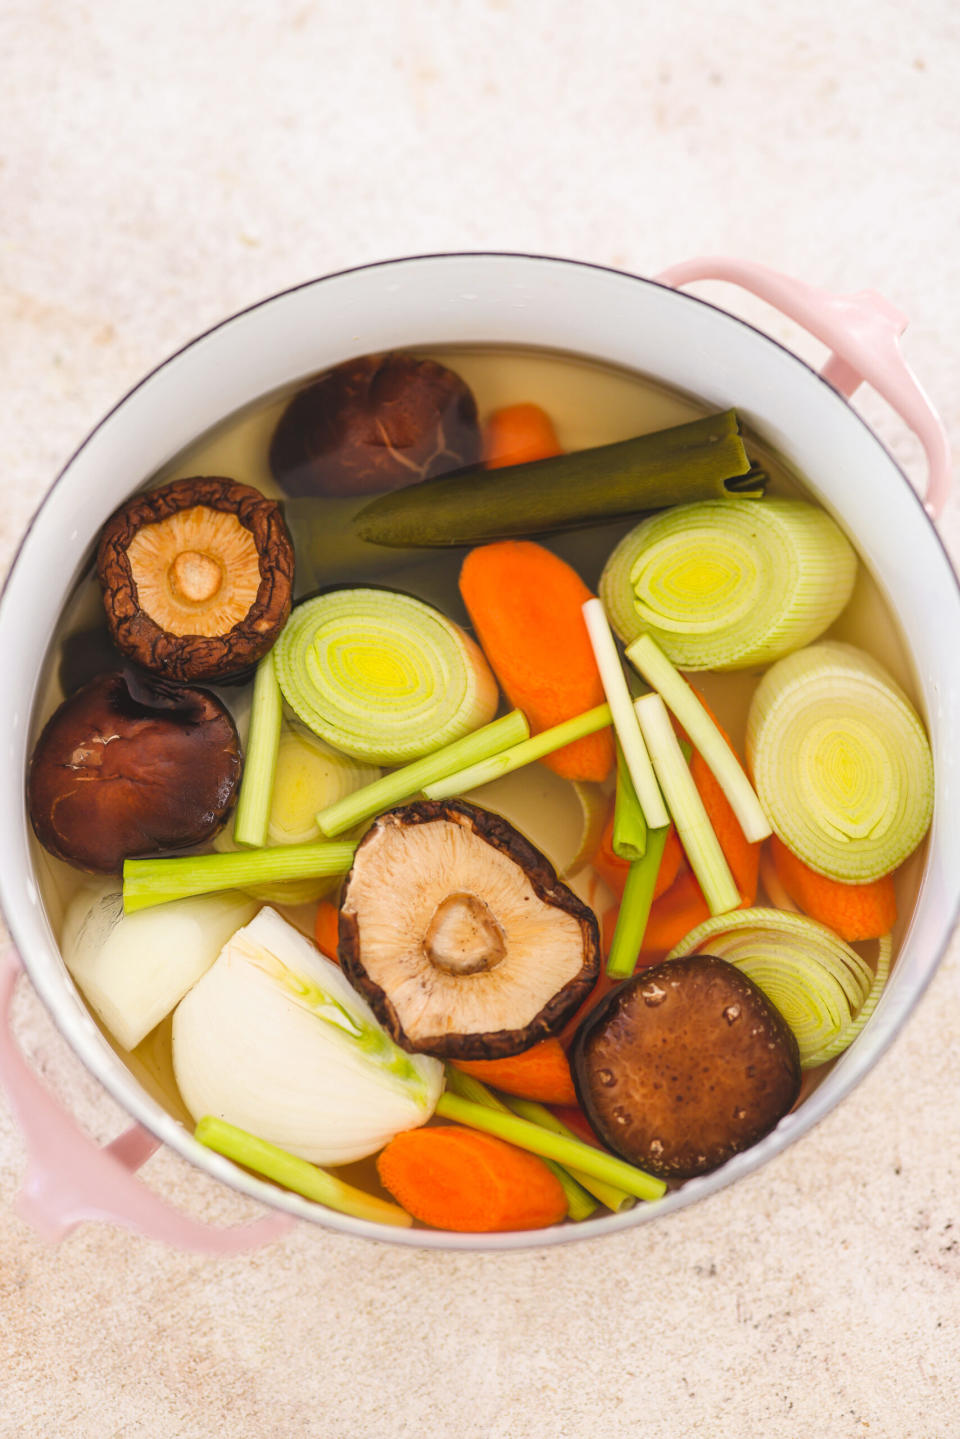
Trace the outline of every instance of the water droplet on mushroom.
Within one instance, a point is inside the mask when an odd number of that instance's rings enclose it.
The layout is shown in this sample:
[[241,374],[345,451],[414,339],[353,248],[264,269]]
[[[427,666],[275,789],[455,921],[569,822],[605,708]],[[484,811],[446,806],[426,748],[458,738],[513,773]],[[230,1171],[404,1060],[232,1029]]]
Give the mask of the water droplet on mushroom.
[[597,1071],[597,1078],[601,1084],[608,1087],[614,1085],[616,1081],[614,1073],[610,1070],[605,1068]]
[[734,1110],[734,1118],[741,1121],[746,1118],[746,1110],[742,1108],[738,1108]]
[[655,1007],[663,1003],[667,996],[667,990],[655,983],[651,983],[645,988],[641,990],[641,996],[648,1007]]
[[723,1010],[723,1016],[729,1025],[731,1025],[739,1019],[741,1012],[741,1007],[739,1003],[732,1003]]
[[621,1107],[616,1107],[613,1111],[614,1118],[619,1125],[626,1125],[629,1121],[629,1112],[625,1109]]
[[653,1157],[659,1157],[663,1152],[664,1147],[662,1142],[657,1138],[653,1138],[649,1144],[649,1154]]

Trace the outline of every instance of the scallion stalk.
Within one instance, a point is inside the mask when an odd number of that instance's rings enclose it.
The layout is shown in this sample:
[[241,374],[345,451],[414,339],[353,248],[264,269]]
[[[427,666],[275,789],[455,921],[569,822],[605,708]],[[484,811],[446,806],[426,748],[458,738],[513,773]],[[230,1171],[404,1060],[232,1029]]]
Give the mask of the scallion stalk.
[[607,961],[606,971],[608,976],[615,979],[624,979],[633,974],[649,918],[657,876],[669,830],[668,826],[648,831],[646,851],[640,859],[632,862],[628,871],[621,899]]
[[650,693],[636,701],[634,708],[649,751],[657,778],[662,788],[682,845],[711,913],[723,914],[741,904],[741,897],[699,794],[692,779],[663,701],[657,693]]
[[616,646],[601,601],[595,598],[584,603],[583,615],[611,712],[614,726],[647,824],[653,829],[670,823],[636,717]]
[[[596,1211],[597,1204],[587,1189],[562,1166],[551,1159],[544,1158],[543,1161],[555,1176],[560,1184],[567,1200],[568,1216],[572,1221],[580,1222],[589,1217]],[[510,1110],[505,1102],[480,1081],[448,1064],[446,1068],[446,1084],[448,1090],[471,1102],[508,1114]]]
[[321,811],[317,816],[317,822],[322,832],[330,838],[338,835],[384,810],[408,800],[423,791],[424,787],[515,745],[529,736],[529,726],[523,712],[514,710],[485,726],[426,756],[388,774]]
[[[580,1142],[577,1136],[545,1106],[539,1103],[510,1096],[504,1096],[508,1106],[516,1115],[553,1133]],[[635,1196],[623,1189],[573,1167],[570,1171],[583,1186],[608,1209],[615,1213],[632,1207],[635,1203]]]
[[749,779],[725,738],[691,687],[649,635],[644,634],[626,650],[626,658],[669,707],[714,775],[731,805],[748,842],[756,842],[770,836],[771,828]]
[[346,873],[351,865],[355,848],[354,844],[318,842],[314,844],[283,846],[262,849],[155,859],[133,859],[123,862],[123,900],[125,913],[131,913],[170,901],[191,896],[279,881]]
[[428,799],[439,800],[462,794],[480,787],[534,762],[574,741],[604,729],[612,723],[609,705],[603,704],[550,728],[503,751],[424,787],[423,792]]
[[648,827],[624,758],[622,747],[617,742],[617,776],[612,837],[612,846],[615,854],[631,863],[642,859],[647,849]]
[[214,1116],[203,1116],[195,1128],[195,1138],[206,1147],[298,1194],[338,1211],[359,1219],[401,1227],[411,1227],[413,1218],[398,1205],[360,1190],[315,1165]]
[[266,845],[282,721],[282,697],[276,675],[272,649],[258,664],[254,680],[249,729],[233,832],[234,841],[240,846],[260,848]]
[[554,1133],[513,1114],[507,1115],[467,1101],[452,1093],[444,1092],[437,1103],[436,1114],[452,1121],[493,1134],[521,1148],[548,1158],[610,1183],[639,1199],[650,1201],[661,1198],[666,1191],[664,1182],[647,1174],[615,1156],[576,1139]]

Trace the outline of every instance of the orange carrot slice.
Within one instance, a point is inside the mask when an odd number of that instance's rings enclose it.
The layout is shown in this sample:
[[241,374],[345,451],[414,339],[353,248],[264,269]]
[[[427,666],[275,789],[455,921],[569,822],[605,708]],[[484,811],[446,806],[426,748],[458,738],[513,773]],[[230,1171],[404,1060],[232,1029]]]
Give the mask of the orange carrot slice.
[[564,1049],[557,1038],[546,1038],[523,1052],[510,1058],[476,1061],[453,1061],[456,1068],[507,1094],[548,1104],[572,1104],[576,1102],[576,1095]]
[[532,403],[519,403],[495,411],[488,420],[483,433],[483,450],[487,469],[541,460],[562,453],[551,418],[540,406]]
[[847,884],[818,874],[795,855],[774,835],[769,839],[770,853],[777,875],[790,898],[808,916],[823,923],[848,942],[880,938],[892,929],[897,917],[896,898],[893,877],[889,874],[869,883]]
[[323,954],[335,962],[338,962],[338,951],[339,911],[337,906],[328,901],[320,901],[316,912],[314,933],[317,946]]
[[[571,566],[540,545],[530,541],[501,541],[473,549],[465,559],[460,576],[460,590],[485,654],[512,706],[524,711],[535,734],[605,702],[605,695],[582,614],[582,606],[593,595]],[[604,780],[614,765],[614,743],[610,728],[569,744],[542,760],[555,772],[571,780]]]
[[456,1126],[411,1129],[394,1137],[378,1157],[377,1167],[381,1183],[407,1212],[432,1227],[463,1232],[484,1232],[530,1230],[560,1223],[567,1215],[567,1201],[559,1181],[541,1160],[495,1137]]

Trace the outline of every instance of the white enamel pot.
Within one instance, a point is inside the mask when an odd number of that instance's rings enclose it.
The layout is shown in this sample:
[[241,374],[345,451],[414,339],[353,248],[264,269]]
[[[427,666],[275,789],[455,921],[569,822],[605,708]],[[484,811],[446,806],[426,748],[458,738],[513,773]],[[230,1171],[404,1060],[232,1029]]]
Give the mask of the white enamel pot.
[[[341,273],[287,292],[229,319],[160,365],[99,424],[56,481],[23,541],[0,602],[0,726],[3,805],[0,809],[0,902],[15,945],[0,963],[0,1076],[28,1146],[28,1171],[17,1209],[51,1239],[87,1218],[107,1218],[188,1248],[223,1253],[265,1242],[298,1218],[342,1232],[431,1248],[506,1249],[610,1233],[651,1221],[733,1182],[796,1140],[838,1103],[879,1059],[920,997],[947,945],[957,914],[960,878],[960,801],[956,779],[960,614],[958,584],[933,522],[948,492],[949,460],[942,427],[898,353],[904,318],[874,293],[836,297],[760,268],[723,260],[692,261],[652,281],[570,261],[511,255],[469,254],[414,258]],[[38,669],[68,592],[83,571],[103,521],[130,492],[209,426],[268,392],[354,354],[396,347],[457,342],[516,344],[575,352],[652,375],[719,408],[735,407],[809,482],[813,493],[850,533],[899,620],[911,655],[934,751],[938,793],[922,888],[891,979],[868,1028],[814,1092],[765,1139],[709,1176],[690,1182],[655,1205],[536,1234],[477,1236],[385,1229],[334,1213],[257,1180],[199,1145],[138,1083],[96,1028],[64,966],[31,869],[24,778]],[[10,1002],[20,962],[71,1047],[135,1122],[108,1149],[97,1150],[50,1097],[21,1056],[10,1031]],[[137,1180],[136,1169],[159,1144],[167,1145],[217,1178],[269,1206],[267,1217],[239,1229],[220,1230],[177,1214]],[[821,374],[742,320],[673,287],[705,277],[731,280],[772,302],[828,344],[832,357]],[[927,507],[846,397],[864,380],[880,391],[920,436],[928,459]]]

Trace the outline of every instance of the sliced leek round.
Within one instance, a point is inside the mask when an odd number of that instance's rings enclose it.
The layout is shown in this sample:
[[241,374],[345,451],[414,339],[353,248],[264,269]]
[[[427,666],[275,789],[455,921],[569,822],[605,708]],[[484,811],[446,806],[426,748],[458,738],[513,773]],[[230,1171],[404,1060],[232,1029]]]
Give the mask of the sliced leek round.
[[702,950],[732,963],[758,985],[782,1015],[797,1038],[802,1067],[811,1069],[833,1058],[846,1049],[866,1023],[877,1004],[889,972],[893,944],[889,934],[879,941],[875,971],[856,951],[825,926],[802,915],[757,907],[713,918],[694,928],[668,956],[668,960]]
[[644,633],[652,635],[672,663],[686,670],[739,669],[768,663],[814,640],[837,618],[851,596],[857,565],[855,552],[836,524],[823,510],[799,499],[766,498],[748,506],[734,500],[714,500],[674,508],[640,522],[615,548],[601,576],[599,593],[615,631],[627,645]]
[[354,588],[334,590],[297,605],[274,648],[277,677],[285,700],[305,726],[342,753],[377,764],[400,765],[430,753],[490,722],[499,702],[496,682],[478,646],[457,626],[432,607],[412,597],[386,589]]
[[760,681],[751,703],[746,730],[746,754],[760,802],[778,837],[813,870],[843,882],[864,884],[894,870],[919,845],[932,819],[934,787],[933,764],[927,735],[912,705],[886,671],[870,656],[851,645],[829,640],[780,660]]

